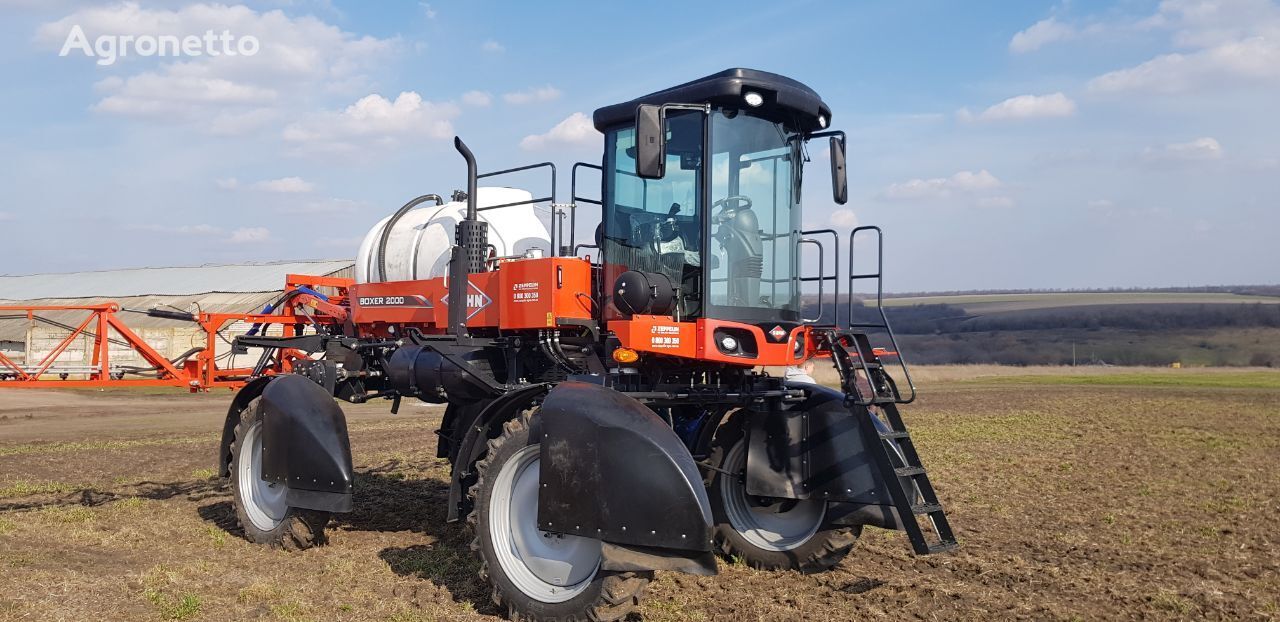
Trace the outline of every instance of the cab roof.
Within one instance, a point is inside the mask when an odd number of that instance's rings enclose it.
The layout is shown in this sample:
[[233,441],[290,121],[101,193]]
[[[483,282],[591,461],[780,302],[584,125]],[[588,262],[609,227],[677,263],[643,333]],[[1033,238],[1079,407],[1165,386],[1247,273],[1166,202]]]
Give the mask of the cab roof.
[[[637,106],[644,104],[685,103],[709,103],[713,105],[731,105],[773,120],[787,122],[806,133],[823,129],[817,118],[822,115],[830,125],[831,110],[813,89],[795,80],[778,74],[746,68],[732,68],[625,102],[603,107],[594,111],[593,120],[595,128],[600,131],[634,123]],[[764,96],[764,104],[757,109],[745,107],[742,97],[747,91],[755,91]]]

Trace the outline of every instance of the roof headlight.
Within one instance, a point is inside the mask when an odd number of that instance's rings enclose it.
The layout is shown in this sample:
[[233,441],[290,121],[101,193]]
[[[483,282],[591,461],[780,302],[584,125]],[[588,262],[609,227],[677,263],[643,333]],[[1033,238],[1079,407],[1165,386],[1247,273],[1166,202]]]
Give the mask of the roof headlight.
[[764,98],[759,92],[749,91],[743,94],[744,102],[749,106],[754,108],[759,107],[764,103]]
[[821,128],[825,129],[828,125],[829,122],[826,116],[820,114],[817,118],[818,123]]

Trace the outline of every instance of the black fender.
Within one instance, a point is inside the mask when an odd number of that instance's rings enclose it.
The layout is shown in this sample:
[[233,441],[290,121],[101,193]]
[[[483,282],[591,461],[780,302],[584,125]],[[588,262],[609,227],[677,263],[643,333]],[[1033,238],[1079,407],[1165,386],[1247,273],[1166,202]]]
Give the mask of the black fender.
[[308,378],[298,375],[280,375],[254,379],[238,392],[228,410],[219,447],[217,463],[220,477],[228,477],[231,460],[231,447],[242,412],[252,400],[262,396],[265,410],[263,432],[264,454],[264,479],[288,486],[287,502],[293,507],[332,512],[349,512],[352,506],[353,466],[345,417],[329,392]]
[[457,522],[470,510],[465,506],[467,489],[474,465],[487,449],[488,440],[499,436],[504,423],[535,404],[549,390],[547,385],[537,384],[509,392],[485,403],[477,412],[474,404],[456,409],[449,421],[441,425],[453,429],[452,438],[460,438],[456,448],[450,448],[452,455],[452,470],[448,501],[447,522]]
[[456,462],[465,434],[470,428],[472,424],[493,400],[484,400],[479,402],[463,404],[459,403],[449,403],[444,413],[438,434],[437,447],[437,457],[446,458],[452,463]]
[[267,384],[262,393],[265,410],[263,433],[263,479],[288,486],[287,501],[293,507],[332,512],[348,512],[352,509],[353,469],[348,431],[344,414],[330,393],[307,378],[296,375],[282,375]]
[[702,553],[711,550],[713,518],[703,479],[692,456],[674,431],[650,409],[629,396],[603,386],[568,380],[556,386],[545,396],[540,410],[542,430],[538,521],[541,529],[598,539],[638,551],[672,550]]
[[219,477],[225,478],[229,477],[232,457],[231,452],[231,447],[234,440],[235,430],[241,419],[241,414],[251,401],[261,395],[263,390],[270,381],[276,377],[266,376],[257,378],[249,382],[236,393],[230,406],[224,423],[217,457],[216,466]]
[[[788,410],[751,410],[748,431],[748,454],[745,486],[748,494],[791,499],[822,499],[834,503],[829,514],[833,519],[843,516],[860,523],[894,528],[896,513],[888,488],[866,446],[868,440],[863,437],[858,417],[871,416],[863,406],[845,406],[843,393],[825,386],[805,383],[787,383],[788,388],[805,390],[805,401]],[[876,418],[877,428],[884,424]]]

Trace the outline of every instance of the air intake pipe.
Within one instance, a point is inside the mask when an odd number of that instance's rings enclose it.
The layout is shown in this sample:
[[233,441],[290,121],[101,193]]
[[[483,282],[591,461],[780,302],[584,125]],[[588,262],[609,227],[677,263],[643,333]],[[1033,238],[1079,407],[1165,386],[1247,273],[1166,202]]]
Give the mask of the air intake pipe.
[[448,315],[450,332],[460,337],[466,336],[468,280],[467,275],[485,271],[485,256],[488,246],[488,224],[478,219],[477,195],[478,175],[476,161],[472,152],[459,137],[455,136],[455,147],[467,163],[466,217],[456,225],[455,244],[450,261],[449,278],[449,304]]

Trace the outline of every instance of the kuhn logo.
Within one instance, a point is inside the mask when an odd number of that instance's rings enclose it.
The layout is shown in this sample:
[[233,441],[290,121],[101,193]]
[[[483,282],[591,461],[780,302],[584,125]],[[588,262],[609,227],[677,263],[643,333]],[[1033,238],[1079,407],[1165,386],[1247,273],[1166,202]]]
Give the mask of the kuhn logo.
[[[492,300],[487,294],[473,283],[468,281],[469,290],[466,298],[467,306],[470,311],[467,316],[467,320],[471,319],[491,304]],[[440,303],[448,305],[449,295],[447,294],[441,298]]]

